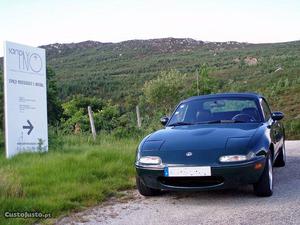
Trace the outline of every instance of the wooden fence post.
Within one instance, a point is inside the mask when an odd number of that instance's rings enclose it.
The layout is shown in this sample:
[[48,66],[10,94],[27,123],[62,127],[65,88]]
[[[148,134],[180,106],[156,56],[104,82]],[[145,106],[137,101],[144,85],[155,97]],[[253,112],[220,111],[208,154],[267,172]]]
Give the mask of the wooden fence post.
[[96,140],[96,131],[94,123],[93,113],[91,107],[92,106],[88,106],[88,112],[90,123],[92,133],[94,141]]
[[199,72],[197,68],[195,74],[196,75],[197,83],[197,95],[199,96],[200,95],[199,86]]
[[139,107],[137,104],[136,108],[137,122],[138,129],[139,128],[141,128],[141,119],[140,114]]

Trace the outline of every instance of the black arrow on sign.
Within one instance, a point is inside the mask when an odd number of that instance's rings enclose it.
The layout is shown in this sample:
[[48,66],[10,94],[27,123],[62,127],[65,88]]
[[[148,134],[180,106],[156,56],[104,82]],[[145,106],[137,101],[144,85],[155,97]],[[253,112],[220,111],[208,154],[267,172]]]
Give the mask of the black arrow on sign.
[[27,135],[28,134],[29,136],[32,131],[34,127],[33,126],[29,120],[27,120],[28,126],[23,126],[23,129],[28,129]]

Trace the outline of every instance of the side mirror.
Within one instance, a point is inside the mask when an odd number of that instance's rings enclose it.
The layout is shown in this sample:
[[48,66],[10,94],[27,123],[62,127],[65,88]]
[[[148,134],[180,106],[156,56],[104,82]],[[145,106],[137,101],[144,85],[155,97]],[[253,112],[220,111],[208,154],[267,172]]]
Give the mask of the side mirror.
[[163,116],[160,120],[161,124],[164,126],[168,123],[169,119],[169,117],[165,116]]
[[284,118],[284,114],[281,112],[272,112],[271,114],[271,118],[276,121],[280,120]]

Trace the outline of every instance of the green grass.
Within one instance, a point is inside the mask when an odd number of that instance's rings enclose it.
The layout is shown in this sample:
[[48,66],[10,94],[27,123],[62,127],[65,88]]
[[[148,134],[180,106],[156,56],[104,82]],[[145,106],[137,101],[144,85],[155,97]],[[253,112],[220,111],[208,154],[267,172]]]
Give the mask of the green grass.
[[94,144],[88,136],[67,136],[63,138],[64,145],[60,148],[50,149],[48,153],[27,153],[19,155],[8,160],[4,158],[4,152],[1,156],[0,161],[0,224],[29,224],[39,221],[35,219],[8,219],[4,218],[4,212],[8,211],[21,212],[27,211],[29,212],[36,211],[46,213],[51,213],[52,217],[57,217],[62,214],[65,214],[73,210],[79,210],[84,207],[94,205],[103,201],[108,197],[114,195],[120,190],[126,189],[134,187],[134,165],[135,149],[139,140],[127,139],[118,139],[108,136],[100,136]]

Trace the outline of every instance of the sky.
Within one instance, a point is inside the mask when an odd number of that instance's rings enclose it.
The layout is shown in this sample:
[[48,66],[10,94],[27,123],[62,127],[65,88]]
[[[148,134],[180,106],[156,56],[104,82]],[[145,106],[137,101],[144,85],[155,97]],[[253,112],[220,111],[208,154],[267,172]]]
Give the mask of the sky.
[[90,40],[105,42],[118,42],[133,39],[145,39],[169,37],[184,38],[191,38],[206,41],[235,41],[255,43],[280,42],[300,40],[300,0],[146,0],[36,0],[0,0],[0,56],[3,56],[3,41],[6,40],[33,46],[55,43],[66,43]]

